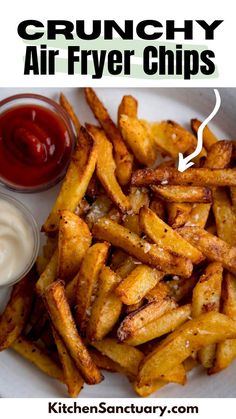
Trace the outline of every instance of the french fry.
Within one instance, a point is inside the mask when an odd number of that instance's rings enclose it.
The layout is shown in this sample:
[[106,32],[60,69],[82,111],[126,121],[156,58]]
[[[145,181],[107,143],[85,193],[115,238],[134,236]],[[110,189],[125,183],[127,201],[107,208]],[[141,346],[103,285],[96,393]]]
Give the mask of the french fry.
[[190,318],[191,314],[191,304],[187,304],[180,307],[170,309],[159,317],[146,324],[140,328],[135,331],[133,335],[125,339],[124,342],[132,346],[137,346],[149,341],[157,338],[166,334],[174,331],[178,327]]
[[186,241],[174,230],[158,217],[153,211],[146,207],[142,207],[140,211],[140,224],[142,229],[149,238],[155,243],[159,246],[163,248],[173,252],[178,255],[189,258],[193,263],[197,264],[204,260],[204,257],[201,252]]
[[93,303],[91,311],[91,315],[88,322],[86,333],[87,338],[91,341],[95,341],[102,340],[112,329],[118,320],[121,313],[122,305],[121,300],[117,297],[115,293],[115,289],[120,282],[121,278],[116,275],[109,267],[104,267],[101,271],[99,276],[98,287],[97,295]]
[[[231,274],[227,272],[223,280],[222,287],[222,312],[236,322],[236,283],[235,279]],[[229,339],[223,342],[222,342],[217,345],[215,361],[213,367],[207,373],[211,374],[218,372],[228,367],[235,358],[236,356],[236,339]]]
[[93,346],[99,351],[120,365],[129,376],[136,377],[138,371],[139,365],[143,358],[143,353],[139,350],[128,345],[119,343],[113,338],[106,338],[101,341],[93,343]]
[[106,261],[108,254],[108,252],[110,245],[106,242],[102,243],[97,243],[90,247],[85,256],[82,262],[81,267],[74,281],[77,282],[76,291],[75,301],[76,305],[76,310],[75,315],[77,326],[82,334],[86,329],[87,324],[89,316],[91,313],[91,302],[93,296],[94,296],[98,281],[99,274],[102,268]]
[[185,323],[167,337],[148,355],[144,358],[139,367],[138,384],[140,386],[160,378],[164,374],[171,370],[190,356],[192,352],[200,349],[205,346],[223,341],[229,338],[231,339],[236,337],[236,323],[223,314],[214,312],[210,312],[201,315],[197,318],[189,321]]
[[[224,141],[220,141],[212,145],[212,146],[209,150],[206,160],[203,166],[210,169],[223,169],[228,166],[231,158],[232,152],[232,144]],[[204,228],[207,222],[211,206],[208,204],[198,204],[194,206],[187,222],[191,225],[196,225],[200,227]]]
[[[213,133],[208,126],[206,126],[203,131],[203,144],[207,151],[209,151],[212,145],[216,143],[218,140],[218,139]],[[197,133],[199,128],[202,123],[202,122],[197,119],[191,119],[191,127],[195,135],[197,136]]]
[[209,150],[204,166],[211,169],[222,169],[227,168],[231,160],[233,148],[232,142],[230,141],[218,141],[217,143],[213,144]]
[[155,392],[164,386],[169,383],[174,383],[178,384],[183,385],[186,383],[186,373],[185,369],[181,363],[180,365],[176,366],[173,370],[167,373],[160,379],[139,387],[137,381],[134,381],[133,386],[134,391],[140,396],[142,397],[146,397]]
[[132,208],[128,198],[124,194],[119,184],[116,179],[115,173],[116,167],[115,161],[113,159],[112,149],[112,145],[107,138],[103,130],[90,124],[86,124],[86,126],[89,131],[94,138],[96,144],[98,149],[98,155],[96,168],[96,172],[97,176],[107,193],[110,199],[117,205],[121,212],[125,212]]
[[132,176],[131,183],[132,185],[141,186],[146,186],[151,184],[158,185],[168,184],[173,185],[183,185],[206,186],[236,186],[236,169],[219,169],[199,168],[189,169],[183,172],[181,172],[174,168],[166,168],[164,169],[143,169],[135,171]]
[[220,262],[224,268],[229,270],[230,272],[235,273],[236,271],[236,247],[231,247],[225,242],[217,237],[198,227],[193,226],[191,227],[182,227],[176,230],[182,237],[202,252],[209,260],[214,261]]
[[111,118],[107,110],[97,96],[94,90],[90,88],[86,88],[85,93],[86,99],[94,115],[101,125],[109,139],[112,143],[114,148],[114,152],[116,165],[116,174],[120,184],[125,186],[130,180],[132,169],[133,161],[133,157],[127,148],[124,142],[119,130],[111,119]]
[[73,360],[68,352],[66,347],[63,341],[56,331],[57,330],[53,329],[53,335],[57,348],[59,357],[62,365],[64,377],[65,384],[67,385],[69,395],[74,398],[78,396],[80,392],[83,387],[84,381],[80,374],[80,373],[75,364]]
[[120,123],[121,115],[123,115],[123,114],[133,118],[137,118],[138,104],[137,100],[132,96],[130,95],[127,95],[123,96],[122,100],[118,108],[118,125],[120,129]]
[[142,299],[163,277],[164,273],[155,269],[149,267],[149,266],[141,264],[136,267],[118,286],[116,289],[116,294],[121,300],[124,304],[129,305],[135,304],[139,303]]
[[129,198],[131,205],[132,210],[127,214],[126,213],[123,217],[123,226],[127,228],[129,230],[137,234],[137,235],[141,235],[141,230],[139,222],[139,216],[138,216],[140,208],[145,205],[149,206],[149,199],[148,192],[146,188],[141,188],[131,187],[130,189]]
[[23,330],[29,318],[30,313],[33,301],[33,294],[35,282],[34,272],[31,271],[19,282],[13,287],[9,301],[0,317],[0,351],[4,350],[11,346],[14,341],[19,337]]
[[131,338],[137,334],[139,330],[143,328],[151,322],[157,321],[163,314],[172,309],[176,308],[176,303],[169,298],[164,298],[166,299],[151,302],[142,307],[136,311],[131,313],[127,316],[125,318],[120,325],[117,334],[118,338],[120,342],[126,341]]
[[56,280],[57,276],[58,256],[58,250],[57,248],[48,263],[45,269],[39,278],[35,285],[37,293],[40,297],[43,294],[47,286],[51,284],[52,282]]
[[49,376],[62,382],[64,382],[64,377],[63,372],[60,366],[49,356],[48,352],[43,349],[33,342],[28,340],[24,336],[19,336],[12,345],[12,349],[13,349],[21,356],[29,361],[33,364],[43,372]]
[[99,239],[108,241],[114,245],[126,251],[127,253],[136,258],[145,264],[151,265],[168,273],[180,274],[187,277],[191,275],[192,269],[192,264],[190,260],[181,256],[175,255],[163,249],[161,250],[154,245],[149,243],[134,233],[131,232],[124,227],[104,217],[94,224],[92,231],[94,236]]
[[[182,226],[187,222],[192,209],[191,205],[187,203],[168,203],[167,205],[168,219],[168,224],[173,228],[177,228]],[[158,216],[161,218],[163,217]]]
[[208,370],[208,374],[211,375],[215,373],[217,373],[225,369],[226,368],[235,360],[236,356],[236,339],[228,339],[223,342],[217,344],[216,354],[215,361],[213,367]]
[[100,372],[92,360],[77,331],[75,323],[71,313],[70,308],[66,299],[64,286],[62,281],[56,281],[47,288],[44,294],[44,301],[53,325],[57,332],[64,342],[68,351],[69,352],[86,383],[91,384],[97,384],[103,379]]
[[[161,281],[159,282],[158,282],[156,286],[145,295],[145,300],[147,300],[149,302],[155,301],[159,301],[165,299],[168,295],[169,297],[169,287],[167,284],[167,282]],[[189,278],[188,279],[189,281]]]
[[231,203],[226,190],[222,188],[214,188],[213,193],[213,211],[215,219],[218,237],[220,238],[233,247],[236,243],[236,219],[235,214],[231,205]]
[[79,217],[75,214],[67,210],[62,210],[64,211],[60,211],[59,232],[58,245],[58,254],[57,277],[67,282],[73,278],[77,274],[82,260],[91,244],[92,240],[91,234],[89,229],[86,223]]
[[[193,204],[192,210],[191,211],[184,223],[187,226],[197,226],[203,228],[204,228],[207,222],[209,215],[210,210],[211,208],[211,204]],[[175,227],[178,228],[178,226]]]
[[108,357],[100,352],[96,349],[92,347],[89,347],[89,352],[93,360],[97,366],[98,368],[114,373],[118,372],[123,373],[125,373],[124,369],[116,362],[113,361]]
[[48,234],[53,234],[58,230],[59,222],[59,211],[64,210],[68,210],[74,212],[85,193],[90,180],[94,172],[97,159],[97,148],[92,138],[86,130],[86,129],[82,127],[79,134],[78,141],[64,180],[59,193],[50,214],[47,219],[42,228],[42,231]]
[[132,151],[137,161],[142,164],[149,166],[153,164],[156,159],[158,154],[158,150],[153,139],[150,135],[144,124],[139,119],[130,117],[123,114],[120,118],[119,122],[122,135],[125,141],[129,147]]
[[68,114],[75,128],[78,137],[81,128],[81,124],[72,106],[66,96],[62,93],[61,92],[59,102],[60,100],[60,104]]
[[224,314],[225,314],[231,318],[236,321],[236,284],[235,277],[229,273],[227,272],[224,279],[223,284],[222,293],[223,305],[222,309]]
[[173,186],[169,185],[167,186],[152,186],[152,190],[154,194],[168,202],[176,202],[183,203],[181,202],[198,203],[207,203],[212,201],[211,190],[205,187],[181,186]]
[[184,153],[191,149],[195,148],[196,143],[196,139],[193,134],[192,134],[183,127],[173,121],[167,120],[169,121],[163,121],[159,123],[152,123],[148,126],[150,126],[151,133],[158,147],[162,150],[168,155],[174,158],[178,157],[179,152]]
[[[221,263],[214,262],[209,264],[201,277],[199,281],[196,285],[193,291],[192,304],[192,314],[193,318],[197,318],[200,314],[205,313],[211,311],[219,311],[220,306],[221,286],[222,281],[223,269]],[[198,357],[203,367],[208,368],[212,367],[215,356],[215,344],[208,346],[201,349],[198,353]]]

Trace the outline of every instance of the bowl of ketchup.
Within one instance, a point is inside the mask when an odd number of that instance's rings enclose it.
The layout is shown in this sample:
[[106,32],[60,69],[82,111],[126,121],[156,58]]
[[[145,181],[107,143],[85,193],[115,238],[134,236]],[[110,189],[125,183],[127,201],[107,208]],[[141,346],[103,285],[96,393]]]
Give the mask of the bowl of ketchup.
[[60,181],[64,176],[72,155],[76,139],[73,127],[67,114],[61,106],[49,98],[35,94],[21,94],[12,96],[0,101],[0,183],[11,189],[23,192],[36,192],[50,188]]

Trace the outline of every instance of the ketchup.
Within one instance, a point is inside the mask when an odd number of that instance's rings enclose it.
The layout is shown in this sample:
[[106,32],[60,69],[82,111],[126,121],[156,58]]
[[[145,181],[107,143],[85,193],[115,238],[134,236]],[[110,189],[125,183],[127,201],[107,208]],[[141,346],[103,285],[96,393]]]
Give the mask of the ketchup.
[[73,142],[69,134],[68,128],[63,119],[54,112],[44,107],[37,105],[19,105],[3,112],[0,116],[0,177],[11,184],[23,187],[35,187],[47,184],[57,180],[65,169],[69,162],[73,147]]

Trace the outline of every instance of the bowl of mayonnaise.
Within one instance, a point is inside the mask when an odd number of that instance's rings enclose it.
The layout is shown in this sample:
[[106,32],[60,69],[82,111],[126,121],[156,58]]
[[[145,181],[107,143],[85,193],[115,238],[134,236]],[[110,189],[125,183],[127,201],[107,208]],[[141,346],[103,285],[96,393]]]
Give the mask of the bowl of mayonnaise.
[[30,270],[35,262],[39,251],[39,246],[40,242],[39,231],[36,221],[30,211],[20,202],[14,198],[6,194],[0,193],[0,287],[13,285],[26,275]]

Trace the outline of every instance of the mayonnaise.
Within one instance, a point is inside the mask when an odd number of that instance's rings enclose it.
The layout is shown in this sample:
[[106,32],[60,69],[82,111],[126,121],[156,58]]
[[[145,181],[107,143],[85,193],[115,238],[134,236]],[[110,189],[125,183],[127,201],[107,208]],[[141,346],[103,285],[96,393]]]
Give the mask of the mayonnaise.
[[32,221],[27,219],[20,209],[11,202],[0,197],[0,286],[9,284],[18,280],[30,265],[35,252],[35,235],[32,226]]

